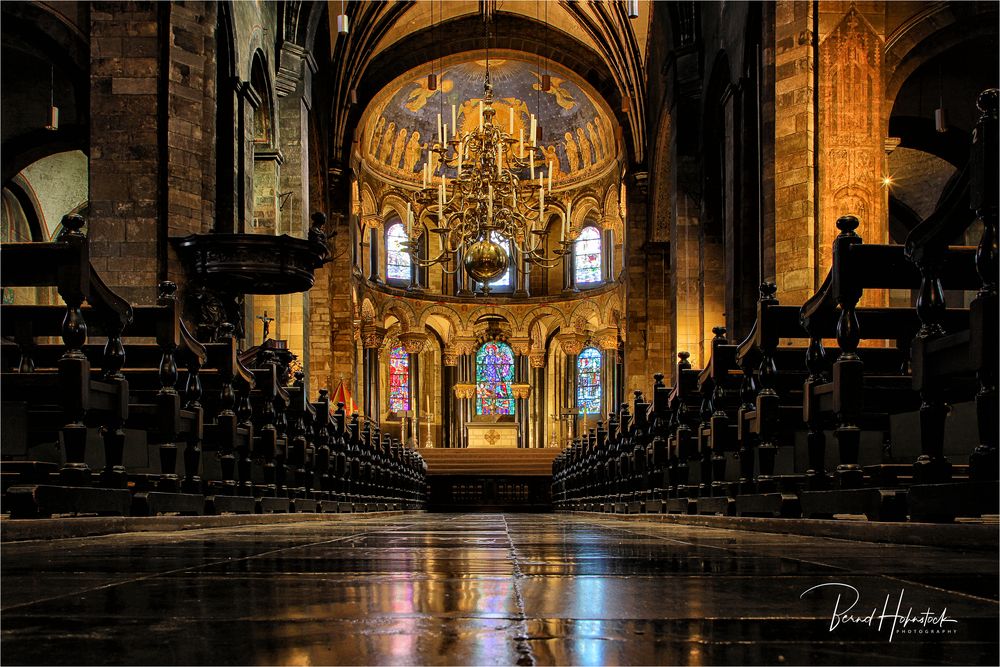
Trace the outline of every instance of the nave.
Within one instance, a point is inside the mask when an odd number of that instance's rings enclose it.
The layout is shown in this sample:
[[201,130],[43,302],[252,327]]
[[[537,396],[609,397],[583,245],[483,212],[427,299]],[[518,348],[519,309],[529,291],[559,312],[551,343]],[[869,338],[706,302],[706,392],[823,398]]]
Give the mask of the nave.
[[[575,664],[996,664],[997,574],[997,550],[967,551],[564,515],[496,514],[405,514],[379,517],[350,516],[248,526],[5,543],[2,564],[2,637],[4,664]],[[850,585],[859,592],[858,615],[943,613],[951,621],[927,626],[846,621],[831,629],[837,590],[850,597]]]

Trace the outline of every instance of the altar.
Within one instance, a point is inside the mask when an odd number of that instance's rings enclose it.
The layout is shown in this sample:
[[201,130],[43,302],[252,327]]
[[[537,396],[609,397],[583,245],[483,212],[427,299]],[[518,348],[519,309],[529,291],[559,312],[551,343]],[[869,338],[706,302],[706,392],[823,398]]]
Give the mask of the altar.
[[468,448],[518,448],[518,425],[514,423],[467,423]]

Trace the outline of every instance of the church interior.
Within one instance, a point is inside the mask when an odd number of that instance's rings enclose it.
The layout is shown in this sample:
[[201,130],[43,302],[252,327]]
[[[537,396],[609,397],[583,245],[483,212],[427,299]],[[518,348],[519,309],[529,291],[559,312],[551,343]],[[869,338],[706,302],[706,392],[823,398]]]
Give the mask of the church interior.
[[0,3],[2,127],[0,574],[0,654],[7,664],[992,664],[999,661],[998,263],[1000,8],[995,2],[844,0],[177,0],[9,1]]

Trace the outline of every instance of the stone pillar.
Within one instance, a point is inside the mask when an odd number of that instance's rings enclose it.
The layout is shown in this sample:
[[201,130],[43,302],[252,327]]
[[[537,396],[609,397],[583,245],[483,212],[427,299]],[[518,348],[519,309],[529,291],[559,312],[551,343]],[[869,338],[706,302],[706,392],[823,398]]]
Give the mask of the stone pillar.
[[254,211],[254,147],[253,138],[254,116],[262,101],[260,96],[248,82],[243,82],[239,90],[239,124],[238,137],[239,141],[237,162],[238,180],[237,204],[238,210],[238,232],[243,233],[252,231]]
[[[814,11],[816,3],[793,0],[777,0],[775,7],[775,147],[774,151],[775,209],[775,280],[782,303],[801,304],[812,295],[817,268],[815,255],[816,203],[815,181],[816,165],[814,134],[815,130],[814,31]],[[678,349],[691,350],[683,341],[678,339]]]
[[[884,174],[885,137],[882,110],[884,82],[883,54],[885,41],[885,13],[881,7],[860,10],[853,2],[835,0],[818,3],[818,125],[816,130],[819,173],[818,257],[813,291],[823,282],[832,262],[832,242],[837,235],[836,220],[842,215],[856,215],[861,223],[857,231],[866,244],[883,244],[889,242],[886,197],[882,181]],[[887,290],[866,290],[860,305],[877,306],[887,305]],[[779,290],[778,295],[784,304],[786,296]]]
[[443,447],[458,447],[458,442],[457,429],[456,429],[458,410],[457,400],[451,388],[457,383],[457,370],[459,354],[452,348],[445,348],[442,358],[443,367],[442,380],[443,395],[442,400],[442,436],[444,440]]
[[527,337],[510,337],[509,342],[514,353],[514,383],[512,387],[515,399],[515,416],[518,426],[518,446],[522,448],[527,447],[529,442],[528,434],[530,411],[528,400],[531,394],[531,386],[528,382],[528,356],[531,340]]
[[421,417],[422,411],[420,400],[420,377],[419,354],[425,347],[427,340],[427,334],[420,332],[405,332],[399,335],[399,341],[408,355],[410,391],[410,408],[411,416],[416,427],[414,435],[414,446],[419,446]]
[[564,267],[564,285],[563,294],[570,294],[579,292],[576,282],[575,251],[575,243],[571,242],[567,247],[567,253],[564,257],[563,265]]
[[370,230],[369,252],[370,262],[370,268],[368,280],[374,283],[381,283],[379,254],[380,228],[372,226]]
[[546,406],[545,401],[546,388],[545,383],[545,357],[544,352],[534,352],[529,355],[529,363],[532,377],[531,382],[533,389],[532,400],[533,404],[532,433],[531,444],[535,447],[541,448],[545,447]]
[[527,276],[525,272],[525,260],[523,255],[512,242],[511,244],[513,280],[513,291],[512,296],[522,298],[528,296],[527,281]]
[[[557,339],[565,355],[566,365],[564,375],[565,386],[564,395],[564,404],[568,412],[576,409],[577,368],[577,356],[583,348],[583,342],[580,336],[573,332],[558,334]],[[572,421],[572,425],[569,436],[574,438],[578,429],[579,414],[577,414]]]
[[215,219],[215,181],[216,3],[131,3],[124,12],[120,3],[102,1],[89,3],[89,45],[90,77],[89,178],[88,233],[92,263],[109,286],[132,303],[150,305],[155,301],[157,281],[170,279],[184,291],[184,273],[167,238],[209,231]]
[[602,277],[605,282],[613,281],[615,277],[613,268],[614,258],[614,236],[613,229],[603,229],[602,248]]
[[617,403],[617,397],[620,393],[617,374],[619,341],[617,329],[609,328],[598,333],[597,338],[602,354],[601,374],[602,386],[600,415],[607,415]]
[[458,296],[468,296],[472,295],[472,291],[469,285],[470,278],[465,271],[464,266],[464,251],[460,249],[456,254],[456,272],[454,275],[455,294]]
[[372,325],[365,325],[362,330],[362,340],[364,348],[363,370],[364,374],[364,403],[365,416],[377,422],[381,420],[380,391],[379,353],[383,345],[386,332],[383,328]]

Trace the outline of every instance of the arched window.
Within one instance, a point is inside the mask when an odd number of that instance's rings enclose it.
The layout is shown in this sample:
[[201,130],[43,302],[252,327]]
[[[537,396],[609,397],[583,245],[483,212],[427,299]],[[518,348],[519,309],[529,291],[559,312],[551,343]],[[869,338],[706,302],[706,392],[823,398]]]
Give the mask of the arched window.
[[514,415],[515,409],[512,387],[514,376],[514,355],[510,346],[502,342],[487,342],[480,347],[476,356],[476,372],[477,390],[476,413],[480,415]]
[[574,245],[574,259],[576,283],[580,285],[585,284],[602,282],[602,245],[600,232],[595,226],[586,226],[581,232]]
[[602,390],[600,379],[602,359],[600,351],[593,347],[588,347],[581,351],[577,358],[577,407],[580,413],[589,415],[600,413]]
[[406,240],[406,232],[402,223],[397,222],[389,227],[386,236],[386,257],[387,267],[386,276],[388,280],[402,281],[407,282],[411,280],[411,259],[409,254],[401,247]]
[[409,362],[408,355],[402,346],[396,346],[390,350],[389,365],[389,411],[399,413],[409,410],[410,406],[409,377]]

